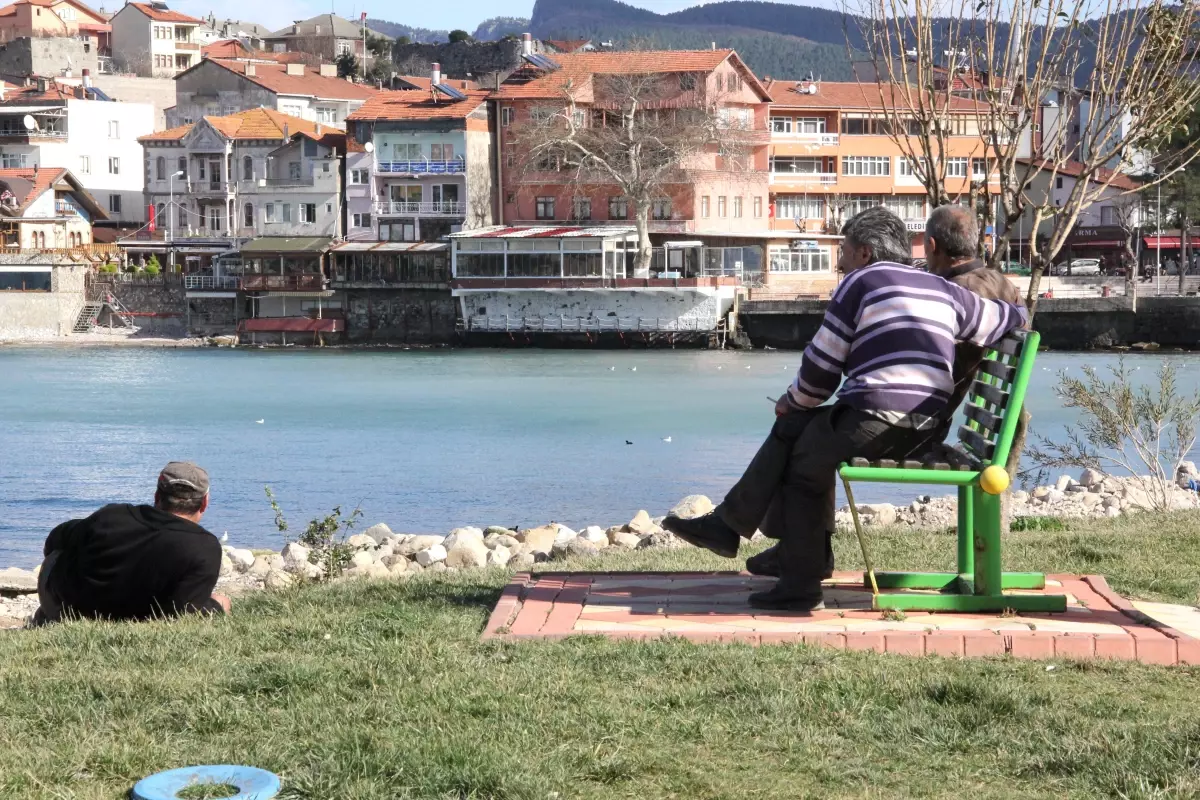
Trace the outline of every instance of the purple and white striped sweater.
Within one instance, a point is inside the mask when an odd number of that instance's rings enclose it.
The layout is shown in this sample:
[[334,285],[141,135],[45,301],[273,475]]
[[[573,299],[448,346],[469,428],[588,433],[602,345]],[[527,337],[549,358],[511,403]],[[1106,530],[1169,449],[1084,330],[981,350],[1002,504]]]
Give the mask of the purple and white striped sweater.
[[[789,401],[798,408],[816,408],[838,391],[838,401],[861,410],[891,417],[933,418],[944,411],[953,390],[953,365],[956,342],[967,341],[986,347],[1029,321],[1026,309],[1000,301],[985,299],[938,276],[896,263],[880,262],[848,274],[831,299],[821,328],[804,352],[802,364],[788,392]],[[844,372],[846,379],[838,390]]]

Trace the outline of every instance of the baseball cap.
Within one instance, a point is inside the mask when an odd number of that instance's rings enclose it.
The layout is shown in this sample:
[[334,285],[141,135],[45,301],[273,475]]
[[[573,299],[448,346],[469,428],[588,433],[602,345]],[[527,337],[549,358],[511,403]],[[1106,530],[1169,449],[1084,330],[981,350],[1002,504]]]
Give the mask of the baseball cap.
[[157,487],[160,491],[177,498],[186,499],[200,499],[209,493],[210,483],[208,474],[205,470],[192,462],[175,461],[167,464],[161,472],[158,478]]

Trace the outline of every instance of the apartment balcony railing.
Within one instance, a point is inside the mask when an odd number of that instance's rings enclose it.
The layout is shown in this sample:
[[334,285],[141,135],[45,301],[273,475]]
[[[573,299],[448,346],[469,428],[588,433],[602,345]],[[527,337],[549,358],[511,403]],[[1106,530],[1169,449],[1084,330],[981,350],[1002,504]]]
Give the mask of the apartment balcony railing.
[[176,40],[175,43],[176,50],[195,51],[200,51],[200,45],[195,42]]
[[48,129],[38,129],[30,130],[21,125],[16,126],[12,125],[4,125],[0,127],[0,138],[41,139],[66,139],[68,135],[67,131],[63,131]]
[[373,205],[376,215],[386,215],[460,216],[466,214],[466,204],[461,202],[412,202],[378,201]]
[[435,174],[465,174],[465,161],[460,158],[451,160],[433,161],[424,159],[414,160],[385,162],[381,161],[376,163],[376,171],[380,173]]
[[837,173],[812,173],[790,172],[770,172],[769,178],[770,183],[808,184],[817,185],[835,185],[839,179]]
[[184,275],[183,280],[185,289],[213,289],[236,290],[240,287],[240,279],[235,276]]
[[770,137],[774,140],[802,143],[809,143],[824,146],[835,146],[839,144],[839,133],[786,132],[772,131]]
[[241,278],[241,288],[245,291],[320,291],[326,289],[326,281],[322,274],[311,274],[285,275],[246,275]]

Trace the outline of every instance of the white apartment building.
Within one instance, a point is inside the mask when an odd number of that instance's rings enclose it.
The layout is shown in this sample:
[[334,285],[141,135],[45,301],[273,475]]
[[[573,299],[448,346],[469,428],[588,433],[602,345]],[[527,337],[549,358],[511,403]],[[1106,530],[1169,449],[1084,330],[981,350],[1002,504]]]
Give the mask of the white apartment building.
[[132,2],[127,4],[111,18],[112,34],[112,52],[114,61],[141,76],[156,77],[171,77],[192,67],[201,60],[201,46],[196,31],[205,21],[169,9],[166,3],[153,0],[148,3]]
[[68,86],[40,77],[31,86],[0,91],[0,169],[67,168],[107,213],[108,218],[119,222],[140,223],[146,220],[142,150],[137,138],[153,132],[155,113],[151,104],[115,102],[88,86]]
[[159,230],[170,231],[173,238],[226,236],[232,238],[271,237],[341,237],[341,160],[345,152],[345,133],[269,109],[260,108],[225,117],[203,118],[199,122],[142,137],[147,204],[155,207]]

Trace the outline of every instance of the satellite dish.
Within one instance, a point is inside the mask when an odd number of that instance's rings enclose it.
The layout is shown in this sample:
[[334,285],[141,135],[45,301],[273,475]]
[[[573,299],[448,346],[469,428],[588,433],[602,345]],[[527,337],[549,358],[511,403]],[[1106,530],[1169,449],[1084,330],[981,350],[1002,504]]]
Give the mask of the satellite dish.
[[24,115],[22,122],[25,129],[30,131],[37,130],[38,126],[35,118],[31,115]]
[[364,149],[368,154],[373,153],[375,148],[373,142],[368,142],[364,144]]

